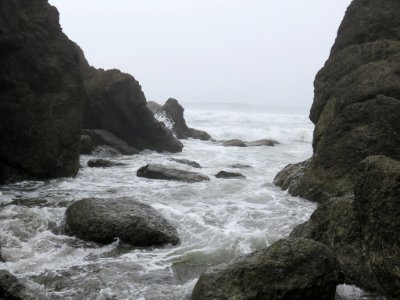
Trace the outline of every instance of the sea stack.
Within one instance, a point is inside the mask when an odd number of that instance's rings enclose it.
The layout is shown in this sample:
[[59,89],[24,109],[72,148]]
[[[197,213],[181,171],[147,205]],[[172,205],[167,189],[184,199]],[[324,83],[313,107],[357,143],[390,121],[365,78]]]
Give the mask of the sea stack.
[[45,0],[28,1],[14,0],[12,1],[1,1],[0,6],[0,135],[0,183],[29,179],[41,179],[76,175],[79,169],[79,150],[82,109],[86,96],[80,69],[78,54],[74,45],[61,30],[58,11]]
[[359,162],[371,155],[383,155],[400,160],[400,76],[400,2],[396,0],[371,1],[367,0],[354,0],[349,7],[340,28],[329,58],[317,75],[314,83],[315,95],[310,114],[310,118],[315,125],[313,144],[313,157],[305,163],[289,167],[293,172],[287,168],[277,175],[275,182],[280,186],[283,182],[293,196],[301,196],[314,201],[321,202],[333,196],[342,196],[353,192],[355,171]]

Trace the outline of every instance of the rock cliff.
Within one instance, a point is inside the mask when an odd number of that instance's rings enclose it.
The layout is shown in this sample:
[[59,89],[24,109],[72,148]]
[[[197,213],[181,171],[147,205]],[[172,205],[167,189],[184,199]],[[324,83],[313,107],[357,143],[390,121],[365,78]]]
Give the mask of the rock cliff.
[[73,43],[63,34],[59,24],[59,15],[56,9],[48,4],[47,0],[0,0],[0,7],[0,179],[0,183],[19,180],[67,176],[74,176],[79,170],[79,145],[83,103],[86,97],[79,64],[79,56]]
[[277,175],[275,183],[289,189],[289,192],[318,202],[322,202],[332,196],[342,196],[353,192],[355,171],[358,163],[370,155],[383,155],[396,159],[400,158],[400,85],[400,17],[400,2],[396,0],[371,1],[367,0],[354,0],[348,8],[329,58],[317,75],[314,83],[315,95],[309,118],[315,123],[313,143],[313,157],[307,162],[289,167]]

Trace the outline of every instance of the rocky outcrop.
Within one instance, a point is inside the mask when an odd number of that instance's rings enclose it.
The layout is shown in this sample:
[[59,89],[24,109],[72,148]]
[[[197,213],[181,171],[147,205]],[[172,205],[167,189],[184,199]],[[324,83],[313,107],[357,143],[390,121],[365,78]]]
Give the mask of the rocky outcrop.
[[92,159],[88,161],[87,166],[93,168],[106,168],[116,166],[125,166],[125,164],[112,161],[103,159]]
[[33,299],[37,299],[37,297],[33,296],[23,284],[13,275],[9,272],[5,270],[0,270],[0,299],[9,300],[20,300]]
[[148,205],[137,202],[133,199],[128,198],[110,199],[104,199],[88,198],[76,202],[67,208],[66,215],[66,232],[84,240],[92,241],[104,244],[112,243],[117,238],[134,246],[142,247],[153,246],[160,246],[168,244],[176,245],[179,241],[176,229],[159,213],[154,209]]
[[398,268],[400,261],[400,162],[381,156],[372,156],[363,161],[359,166],[355,182],[355,196],[350,196],[339,198],[334,198],[320,205],[311,217],[309,221],[295,228],[291,234],[292,238],[309,238],[323,243],[329,247],[336,253],[340,266],[340,270],[343,280],[348,283],[357,285],[365,289],[382,293],[395,298],[400,298],[400,273]]
[[169,180],[189,182],[192,183],[205,181],[209,181],[210,179],[209,177],[199,173],[187,171],[156,164],[149,164],[142,167],[137,171],[137,177],[143,177],[153,179]]
[[282,240],[277,242],[270,247],[247,256],[229,265],[212,269],[202,274],[193,291],[192,300],[221,299],[254,299],[277,300],[334,300],[336,287],[339,282],[337,263],[334,255],[330,249],[322,244],[311,240],[301,239],[294,240]]
[[178,163],[188,165],[195,168],[202,168],[200,164],[194,161],[189,160],[185,159],[181,159],[171,158],[170,160]]
[[321,202],[332,196],[341,196],[352,192],[356,167],[360,161],[371,155],[384,155],[396,159],[400,158],[400,93],[400,19],[400,3],[396,0],[371,1],[367,0],[354,0],[348,8],[329,58],[322,70],[317,75],[314,83],[315,95],[309,118],[315,123],[313,143],[314,154],[311,160],[298,176],[292,175],[299,187],[292,194]]
[[[132,155],[137,154],[140,152],[133,147],[129,146],[126,142],[120,139],[113,134],[105,130],[88,130],[86,129],[82,131],[83,136],[90,136],[91,146],[93,148],[92,152],[96,147],[101,146],[105,146],[103,145],[109,146],[115,149],[120,153],[126,155]],[[81,147],[82,145],[82,137],[81,139]]]
[[190,138],[202,140],[210,140],[211,138],[207,132],[190,128],[188,127],[184,118],[184,109],[179,103],[176,99],[169,98],[166,102],[162,107],[162,110],[171,121],[173,125],[173,130],[176,136],[180,139],[185,139]]
[[40,179],[76,175],[79,168],[79,147],[82,116],[82,108],[86,95],[80,70],[79,54],[74,45],[61,31],[58,11],[45,0],[26,1],[20,0],[0,1],[0,138],[0,183],[26,179]]
[[183,146],[163,124],[155,119],[153,113],[147,108],[145,96],[138,82],[130,75],[117,70],[104,70],[87,67],[83,69],[85,86],[88,96],[88,100],[85,106],[83,122],[83,128],[88,129],[100,129],[107,130],[126,142],[130,146],[139,150],[148,149],[157,151],[180,152]]
[[243,174],[234,172],[220,171],[215,176],[216,178],[225,179],[244,179],[246,178]]

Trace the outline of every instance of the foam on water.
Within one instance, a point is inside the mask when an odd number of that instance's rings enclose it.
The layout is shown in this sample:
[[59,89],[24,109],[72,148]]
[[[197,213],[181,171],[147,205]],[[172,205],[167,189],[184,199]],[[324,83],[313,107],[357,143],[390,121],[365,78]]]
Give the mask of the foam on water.
[[[0,263],[0,268],[8,269],[41,295],[54,299],[187,299],[201,273],[211,266],[230,261],[239,255],[263,248],[277,240],[288,235],[294,226],[307,220],[316,207],[313,203],[289,195],[271,184],[275,174],[286,164],[303,160],[311,155],[312,126],[304,115],[286,115],[235,113],[186,110],[186,116],[189,126],[207,131],[216,139],[240,138],[248,141],[265,138],[273,138],[283,143],[274,147],[250,147],[246,148],[224,147],[218,143],[189,140],[184,141],[184,151],[178,154],[158,153],[147,151],[134,157],[122,156],[114,159],[127,165],[122,167],[102,168],[82,168],[75,179],[67,178],[42,182],[25,182],[1,187],[1,203],[8,203],[15,198],[21,199],[39,197],[49,201],[48,207],[5,206],[0,212],[0,242],[6,263]],[[118,241],[110,245],[104,246],[82,241],[62,234],[63,217],[67,206],[75,200],[87,197],[115,197],[128,196],[149,204],[159,211],[177,228],[181,241],[179,246],[147,249],[135,249]],[[171,157],[183,158],[196,161],[204,167],[197,170],[210,177],[212,181],[192,184],[178,182],[153,180],[136,177],[136,169],[148,163],[157,163],[193,171],[191,167],[167,159]],[[221,170],[238,171],[248,177],[243,180],[230,180],[218,179],[213,176]],[[250,165],[249,169],[235,170],[228,166],[239,163]],[[85,165],[92,156],[81,156],[81,164]]]

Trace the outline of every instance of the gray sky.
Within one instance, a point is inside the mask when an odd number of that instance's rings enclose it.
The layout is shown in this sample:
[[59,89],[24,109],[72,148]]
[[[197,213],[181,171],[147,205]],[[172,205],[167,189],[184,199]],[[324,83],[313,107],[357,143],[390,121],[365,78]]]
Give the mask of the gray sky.
[[148,99],[163,103],[171,96],[184,103],[199,102],[226,102],[245,103],[267,106],[288,106],[309,109],[313,96],[313,82],[316,72],[323,66],[336,36],[337,29],[351,0],[146,0],[49,0],[60,10],[62,27],[67,35],[81,46],[91,66],[105,68],[117,68],[134,76],[141,84]]

